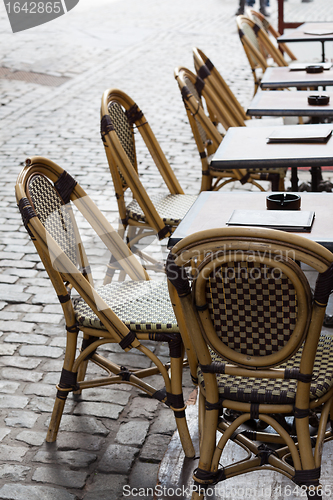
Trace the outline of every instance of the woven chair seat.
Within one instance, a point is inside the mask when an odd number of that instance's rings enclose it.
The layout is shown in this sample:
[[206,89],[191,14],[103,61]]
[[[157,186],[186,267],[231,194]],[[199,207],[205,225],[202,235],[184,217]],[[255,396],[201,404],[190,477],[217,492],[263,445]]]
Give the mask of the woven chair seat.
[[[130,330],[142,332],[179,332],[176,320],[170,300],[167,283],[166,281],[142,281],[114,282],[95,289],[102,298],[112,309]],[[82,326],[105,330],[105,328],[99,319],[89,306],[84,302],[82,298],[75,299],[74,308],[77,322]]]
[[[217,375],[219,393],[223,398],[240,401],[254,403],[258,403],[295,404],[297,380],[272,379],[266,379],[243,377],[237,377],[221,374]],[[333,386],[333,342],[330,336],[321,335],[318,346],[313,372],[313,379],[310,390],[310,399],[313,400],[321,397],[329,391]],[[283,369],[288,368],[299,368],[300,361],[302,354],[302,348],[288,362],[278,367]],[[210,352],[213,362],[223,362],[222,358],[210,349]],[[199,366],[198,371],[198,377],[200,385],[204,388],[204,383],[202,371]]]
[[[161,195],[151,196],[151,200],[163,222],[172,226],[178,225],[191,207],[197,198],[197,195],[172,194],[168,195]],[[133,200],[127,207],[127,214],[130,219],[142,222],[147,222],[146,217],[140,206],[136,200]]]

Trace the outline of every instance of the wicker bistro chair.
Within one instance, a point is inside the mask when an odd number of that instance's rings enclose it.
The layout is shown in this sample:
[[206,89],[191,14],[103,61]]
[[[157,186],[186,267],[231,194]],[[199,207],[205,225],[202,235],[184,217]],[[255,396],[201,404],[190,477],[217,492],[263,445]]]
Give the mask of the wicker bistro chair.
[[[247,12],[248,17],[257,25],[262,29],[263,29],[276,40],[281,35],[270,23],[266,17],[261,13],[249,8]],[[290,59],[290,60],[295,61],[297,60],[296,56],[293,53],[288,46],[284,43],[278,43],[279,48],[282,53],[286,53]],[[263,46],[261,48],[263,55],[267,54],[268,55]]]
[[205,55],[203,51],[195,47],[193,50],[194,65],[196,73],[202,80],[213,89],[214,93],[219,97],[230,114],[234,119],[234,124],[229,123],[229,126],[244,126],[245,122],[250,120],[242,106],[220,73],[209,58]]
[[[261,168],[248,170],[244,169],[226,170],[214,170],[210,165],[210,158],[216,151],[223,138],[217,127],[220,124],[227,129],[232,126],[228,120],[228,112],[212,87],[199,77],[186,68],[182,67],[175,69],[174,73],[180,89],[188,118],[201,160],[202,166],[202,181],[201,190],[218,190],[230,182],[238,181],[242,184],[251,183],[263,191],[265,190],[256,180],[267,180],[271,182],[273,191],[284,190],[284,178],[286,174],[286,169],[282,168],[273,168],[268,170]],[[206,112],[203,105],[204,100],[208,111]]]
[[[27,160],[26,165],[18,177],[16,188],[16,196],[25,226],[32,239],[51,280],[63,309],[67,333],[67,343],[60,381],[46,440],[50,442],[55,442],[67,396],[71,391],[79,393],[86,388],[125,383],[138,388],[147,394],[167,404],[174,412],[185,454],[191,457],[194,452],[186,424],[181,380],[183,361],[183,345],[170,301],[166,281],[151,281],[147,273],[119,235],[108,222],[84,191],[67,172],[51,161],[41,157],[34,157]],[[121,283],[117,282],[95,288],[85,249],[80,236],[74,210],[87,221],[107,248],[111,251],[130,279]],[[103,356],[96,351],[108,343],[117,343],[126,352],[134,348],[149,357],[152,367],[138,370],[119,365]],[[168,342],[170,350],[170,363],[166,365],[146,346],[141,343],[145,340]],[[88,361],[105,370],[105,375],[84,381]],[[157,390],[142,379],[153,374],[162,374],[166,388]],[[80,354],[76,356],[79,332],[82,332],[83,338]],[[73,289],[78,293],[76,297],[70,296]],[[131,353],[127,363],[131,363]],[[171,377],[167,372],[171,368]]]
[[[185,195],[178,181],[156,139],[143,113],[131,98],[122,91],[115,89],[105,90],[102,98],[101,113],[101,133],[114,185],[120,217],[124,230],[129,226],[137,228],[141,231],[150,228],[161,240],[170,235],[196,199],[196,195]],[[140,179],[136,154],[134,128],[138,130],[144,141],[150,155],[160,172],[169,194],[149,196]],[[132,192],[133,200],[126,205],[125,198],[126,189]],[[130,239],[133,244],[142,236],[147,236],[147,231],[136,233],[136,239]]]
[[[204,499],[204,488],[223,480],[247,472],[263,469],[280,472],[295,483],[306,487],[310,498],[321,498],[319,484],[323,441],[332,440],[333,404],[333,338],[321,333],[326,305],[333,286],[333,254],[320,245],[303,237],[275,230],[242,227],[203,231],[183,239],[170,252],[167,263],[170,296],[173,302],[176,294],[180,304],[174,312],[183,314],[198,358],[200,454],[199,467],[194,471],[195,491],[191,499]],[[221,454],[230,439],[248,452],[247,458],[219,469]],[[319,274],[313,295],[300,263],[305,263]],[[199,262],[192,284],[187,280],[186,267],[195,261]],[[312,424],[317,419],[317,436],[310,435],[309,419]],[[260,428],[271,426],[265,430],[249,430],[252,422]],[[223,434],[216,445],[216,430]],[[287,422],[294,418],[295,430]]]
[[254,79],[255,88],[254,91],[254,95],[256,93],[259,87],[262,75],[269,66],[267,59],[268,54],[271,57],[274,63],[279,66],[288,66],[288,62],[284,58],[279,49],[275,47],[265,30],[253,21],[245,16],[241,15],[236,17],[239,37],[249,62]]

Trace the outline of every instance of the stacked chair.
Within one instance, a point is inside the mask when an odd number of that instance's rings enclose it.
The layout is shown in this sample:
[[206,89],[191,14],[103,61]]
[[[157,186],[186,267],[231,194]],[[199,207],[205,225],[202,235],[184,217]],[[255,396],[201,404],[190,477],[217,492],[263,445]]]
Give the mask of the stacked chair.
[[[308,498],[320,499],[320,473],[323,442],[333,438],[333,336],[321,333],[327,302],[333,287],[333,257],[330,251],[309,239],[279,231],[260,228],[234,228],[198,232],[185,238],[174,246],[167,260],[170,296],[173,303],[179,301],[175,310],[176,317],[184,317],[198,359],[200,460],[194,474],[193,500],[205,499],[205,490],[226,479],[254,471],[263,470],[279,472],[294,482]],[[226,463],[225,448],[230,441],[238,445],[246,452],[239,461]],[[318,273],[318,277],[313,294],[302,268],[303,263]],[[188,279],[188,268],[192,269],[192,281]]]
[[[16,197],[23,221],[50,278],[64,313],[67,336],[65,356],[53,411],[47,435],[47,442],[55,441],[67,397],[70,392],[81,393],[84,389],[116,384],[130,384],[169,406],[174,411],[177,425],[186,456],[192,457],[194,453],[185,418],[185,411],[182,393],[182,375],[184,347],[170,300],[166,280],[153,282],[120,236],[108,222],[85,192],[69,174],[50,160],[40,157],[34,157],[27,160],[26,165],[18,177],[16,188]],[[93,229],[126,275],[126,280],[120,283],[116,281],[99,287],[94,286],[92,273],[77,222],[77,213],[87,232],[87,226]],[[170,350],[170,363],[164,364],[144,342],[148,341],[168,343]],[[118,364],[99,353],[103,346],[115,342],[127,355],[125,364],[123,355],[118,356],[122,361]],[[131,352],[132,348],[146,356],[150,364],[150,368],[140,369],[131,368]],[[157,390],[143,379],[159,373],[164,379],[164,389]],[[103,375],[89,374],[89,378],[85,380],[87,366],[90,362],[103,370]],[[77,352],[80,331],[82,335],[81,349]],[[187,358],[191,360],[191,350]],[[184,338],[185,326],[182,332]]]
[[[262,29],[263,29],[276,40],[280,37],[280,33],[271,25],[266,17],[261,13],[249,8],[247,12],[248,17],[252,20]],[[287,54],[291,61],[296,61],[297,59],[296,57],[290,49],[287,44],[283,43],[278,43],[279,48],[282,52]],[[260,46],[262,50],[265,47]]]
[[254,93],[255,94],[259,87],[262,75],[270,65],[266,58],[270,57],[273,61],[273,63],[278,66],[288,66],[288,63],[283,56],[279,49],[275,46],[264,28],[262,28],[251,19],[243,15],[237,17],[237,24],[239,37],[250,65],[255,84]]
[[[256,180],[269,180],[272,184],[272,191],[284,190],[284,179],[287,169],[272,169],[268,170],[262,169],[244,170],[240,169],[234,170],[214,170],[210,165],[210,156],[214,154],[223,137],[217,128],[220,123],[226,130],[231,126],[239,126],[242,122],[242,111],[239,103],[236,114],[236,105],[227,97],[220,97],[218,80],[216,84],[207,67],[205,66],[200,73],[204,80],[186,68],[182,67],[175,69],[175,75],[185,107],[187,115],[202,163],[202,190],[212,189],[217,190],[229,183],[237,181],[242,184],[251,183],[263,191],[264,189]],[[205,101],[207,113],[204,108],[203,100]]]

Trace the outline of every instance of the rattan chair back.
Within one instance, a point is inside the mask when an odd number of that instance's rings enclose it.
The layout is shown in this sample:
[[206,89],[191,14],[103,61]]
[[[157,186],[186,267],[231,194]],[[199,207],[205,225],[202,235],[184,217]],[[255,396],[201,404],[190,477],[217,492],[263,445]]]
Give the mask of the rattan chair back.
[[216,95],[218,95],[221,100],[230,114],[235,119],[235,124],[229,126],[244,126],[244,122],[250,119],[246,114],[244,109],[222,76],[211,61],[203,52],[203,51],[197,48],[193,48],[193,54],[195,70],[197,74],[207,85],[212,87]]
[[[79,184],[64,170],[46,158],[34,157],[27,160],[26,165],[18,177],[16,188],[16,197],[24,224],[39,254],[52,283],[64,313],[67,336],[65,356],[57,394],[46,440],[50,442],[56,438],[67,395],[71,392],[80,392],[86,388],[123,383],[128,383],[142,390],[147,394],[165,402],[177,412],[177,423],[186,454],[192,457],[194,453],[185,418],[181,381],[183,362],[183,345],[165,281],[151,281],[147,273],[120,236],[108,222]],[[87,230],[87,223],[113,257],[112,261],[120,272],[127,277],[125,281],[96,287],[79,228]],[[134,348],[149,358],[152,368],[147,370],[134,370],[112,362],[96,351],[107,343],[116,343],[126,352]],[[170,363],[175,376],[171,382],[168,369],[153,352],[140,342],[147,339],[169,343],[170,350]],[[85,380],[86,366],[91,361],[107,372],[105,377]],[[162,374],[166,388],[160,392],[142,379],[153,374]],[[77,356],[79,331],[83,334],[81,353]],[[71,293],[74,288],[77,294],[72,298]],[[132,363],[130,354],[127,363]],[[76,211],[79,215],[77,224]]]
[[280,51],[274,46],[265,30],[263,29],[250,19],[243,15],[237,17],[237,24],[239,37],[249,62],[254,79],[255,87],[255,94],[259,87],[262,73],[268,68],[267,55],[271,57],[276,65],[281,66],[288,66]]
[[[185,195],[159,144],[150,127],[146,118],[141,110],[133,100],[123,92],[117,89],[110,89],[105,91],[102,98],[101,113],[101,134],[113,181],[121,221],[125,229],[129,225],[144,228],[150,228],[162,239],[171,234],[174,229],[190,207],[196,198]],[[142,138],[148,154],[160,173],[168,195],[160,197],[156,200],[148,194],[141,180],[138,170],[138,162],[136,156],[134,129],[138,131]],[[129,204],[125,203],[125,189],[130,189],[134,200]]]
[[202,181],[201,190],[219,190],[228,183],[238,181],[244,184],[249,182],[264,192],[264,188],[255,180],[268,180],[274,183],[274,189],[277,190],[279,185],[283,185],[283,179],[286,172],[279,169],[275,172],[254,169],[250,172],[244,169],[226,170],[213,170],[210,166],[210,159],[212,154],[214,154],[223,137],[217,128],[220,123],[228,129],[230,114],[225,107],[212,87],[208,85],[198,76],[186,68],[182,67],[175,69],[174,73],[182,96],[188,118],[201,160],[202,168]]
[[[180,305],[178,310],[184,315],[198,359],[198,375],[201,398],[199,405],[201,428],[200,463],[193,476],[197,485],[205,487],[230,477],[264,467],[282,473],[298,484],[312,486],[315,492],[319,485],[321,450],[324,439],[333,439],[332,429],[325,431],[333,401],[333,339],[321,334],[326,307],[333,285],[333,255],[326,249],[309,239],[279,231],[257,228],[233,228],[203,231],[183,239],[173,248],[168,257],[167,270],[171,299],[177,294]],[[249,452],[246,460],[226,465],[218,471],[221,453],[230,438]],[[320,423],[314,451],[312,450],[308,418],[314,408],[319,412]],[[251,419],[271,426],[273,436],[268,432],[254,433],[242,425]],[[302,269],[304,264],[319,275],[312,295],[308,280]],[[287,414],[295,418],[294,437],[289,436],[288,425],[281,424]],[[223,433],[216,445],[216,429]],[[228,409],[228,421],[222,417],[224,409]],[[266,459],[262,460],[262,449],[267,451]],[[194,493],[192,499],[205,498]],[[274,443],[272,448],[260,443]],[[234,411],[234,417],[230,421],[230,412]],[[289,454],[293,461],[284,460]],[[188,268],[192,269],[190,282]]]
[[[280,38],[280,33],[273,27],[265,16],[261,13],[249,8],[247,12],[248,17],[257,24],[260,28],[265,30],[268,34],[272,35],[276,41],[279,36]],[[278,45],[281,50],[289,56],[291,60],[297,60],[296,56],[293,53],[288,46],[284,43],[279,43]]]

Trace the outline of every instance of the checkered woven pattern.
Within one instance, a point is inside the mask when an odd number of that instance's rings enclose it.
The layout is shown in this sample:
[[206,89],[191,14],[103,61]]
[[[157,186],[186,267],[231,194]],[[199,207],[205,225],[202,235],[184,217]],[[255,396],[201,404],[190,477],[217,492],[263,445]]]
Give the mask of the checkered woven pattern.
[[36,212],[40,220],[50,234],[65,253],[76,266],[77,263],[76,242],[74,229],[72,220],[69,213],[70,207],[63,204],[61,199],[52,184],[43,175],[37,174],[31,177],[28,188],[31,200],[34,206]]
[[[221,396],[230,399],[245,402],[259,403],[261,402],[285,404],[292,404],[295,402],[297,381],[293,380],[269,379],[258,379],[246,377],[235,377],[227,375],[217,374],[218,389]],[[310,400],[319,398],[326,394],[333,386],[333,337],[322,335],[319,342],[313,372],[313,381],[310,388]],[[301,348],[288,362],[276,368],[299,368],[302,352]],[[213,362],[223,362],[223,360],[214,352],[210,350]],[[204,387],[203,375],[199,367],[198,372],[199,383]]]
[[[136,168],[135,153],[135,148],[132,128],[129,123],[124,111],[120,105],[116,102],[110,102],[108,108],[109,114],[112,121],[113,126],[123,148],[134,168]],[[122,180],[123,187],[127,187],[126,182],[121,172],[119,171],[120,176]]]
[[[178,225],[198,197],[195,195],[172,194],[164,196],[162,195],[151,196],[151,200],[159,215],[165,223],[173,226]],[[147,220],[145,215],[137,201],[133,200],[126,208],[128,217],[137,221],[146,222]]]
[[[130,330],[142,332],[179,332],[176,320],[170,300],[166,281],[131,281],[122,283],[116,282],[97,288],[97,292]],[[74,308],[77,320],[79,325],[101,329],[106,329],[95,314],[83,300],[80,298],[75,301]]]
[[225,344],[235,351],[254,356],[265,356],[281,349],[289,339],[295,325],[297,317],[297,300],[294,288],[290,280],[277,269],[269,268],[258,263],[250,262],[240,262],[223,266],[207,281],[206,294],[213,323],[218,335]]

